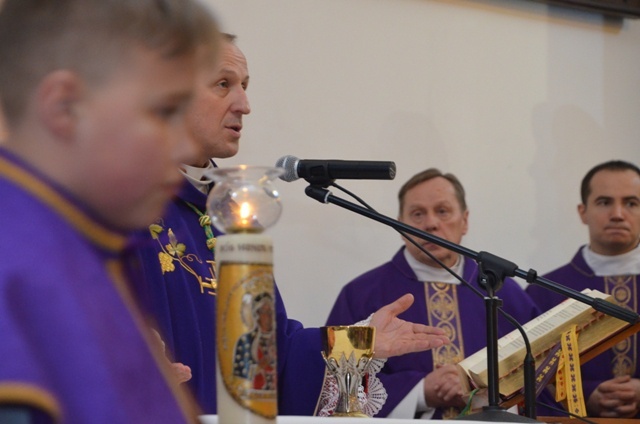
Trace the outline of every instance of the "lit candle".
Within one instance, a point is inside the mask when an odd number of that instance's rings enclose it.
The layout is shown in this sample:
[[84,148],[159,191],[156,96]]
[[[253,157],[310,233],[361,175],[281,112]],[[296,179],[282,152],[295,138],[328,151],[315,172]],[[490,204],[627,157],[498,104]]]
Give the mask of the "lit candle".
[[277,355],[275,309],[275,294],[273,274],[273,251],[271,237],[260,233],[266,228],[276,222],[281,211],[278,193],[270,185],[272,180],[282,173],[278,168],[241,167],[215,170],[213,177],[216,183],[208,198],[208,209],[214,225],[228,234],[218,237],[216,245],[217,287],[217,403],[219,424],[274,424],[277,416]]

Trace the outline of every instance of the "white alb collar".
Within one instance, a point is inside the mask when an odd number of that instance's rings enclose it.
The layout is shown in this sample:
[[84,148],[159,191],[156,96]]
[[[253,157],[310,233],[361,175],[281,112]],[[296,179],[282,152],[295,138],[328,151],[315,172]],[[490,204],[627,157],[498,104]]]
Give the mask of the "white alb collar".
[[609,256],[599,254],[592,251],[588,245],[582,249],[582,254],[586,262],[597,276],[635,275],[640,274],[640,244],[632,250],[621,255]]
[[[439,282],[455,284],[460,284],[460,282],[447,271],[443,268],[430,266],[423,263],[414,258],[405,247],[403,254],[409,265],[416,275],[419,281],[426,282]],[[462,273],[464,268],[465,257],[458,255],[458,259],[454,265],[451,268],[456,274],[462,277]]]
[[182,164],[180,170],[181,172],[193,186],[204,194],[208,194],[209,186],[213,181],[211,177],[211,171],[215,168],[212,162],[208,161],[207,167],[198,167]]

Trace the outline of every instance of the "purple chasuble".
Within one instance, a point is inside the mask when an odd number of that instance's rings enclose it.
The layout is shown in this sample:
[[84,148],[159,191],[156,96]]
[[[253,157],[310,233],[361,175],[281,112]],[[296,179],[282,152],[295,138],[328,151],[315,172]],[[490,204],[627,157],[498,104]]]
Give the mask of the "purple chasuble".
[[0,377],[0,402],[43,411],[61,423],[173,423],[196,422],[195,409],[187,413],[175,396],[180,390],[166,379],[168,368],[156,350],[148,344],[149,334],[123,278],[119,260],[126,242],[125,234],[110,229],[93,217],[69,196],[29,166],[0,148],[0,191],[2,199],[0,219],[3,235],[0,250]]
[[[134,247],[139,259],[132,265],[139,273],[136,283],[136,290],[156,319],[159,331],[166,345],[168,355],[191,368],[193,376],[186,384],[191,388],[204,412],[208,414],[216,414],[216,336],[215,332],[216,302],[215,288],[209,287],[214,277],[213,253],[207,246],[207,237],[197,214],[186,202],[190,203],[202,212],[206,212],[206,196],[186,181],[178,198],[169,205],[164,216],[155,223],[163,229],[154,240],[148,230],[140,234]],[[321,355],[321,343],[319,329],[304,329],[300,322],[288,319],[282,299],[276,286],[276,315],[278,370],[278,413],[282,415],[313,415],[320,392],[324,375],[325,365]],[[173,235],[173,242],[184,246],[181,260],[166,247],[172,242],[168,234],[170,229]],[[159,255],[163,256],[162,265]]]
[[[327,325],[335,325],[347,322],[356,322],[366,318],[378,309],[407,293],[412,293],[415,299],[413,305],[399,317],[405,320],[428,325],[428,317],[424,283],[419,281],[404,257],[404,246],[390,261],[358,277],[343,288],[335,303],[327,321]],[[378,416],[387,416],[427,374],[433,371],[433,359],[431,350],[388,359],[379,377],[388,393],[388,399]],[[465,287],[459,286],[457,291],[464,348],[466,355],[472,354],[486,346],[486,314],[484,300]],[[503,300],[503,309],[521,323],[525,323],[538,315],[538,310],[531,300],[515,281],[508,279],[497,293],[498,297]],[[477,264],[471,260],[465,260],[462,278],[477,288],[484,294],[484,290],[477,285]],[[499,314],[498,319],[498,335],[502,336],[515,329]],[[436,417],[440,416],[442,411],[436,410]]]
[[[594,289],[607,293],[612,293],[616,290],[615,286],[622,285],[625,293],[630,293],[624,297],[628,308],[638,304],[638,275],[632,275],[613,277],[596,276],[591,268],[585,262],[582,251],[587,246],[582,246],[569,263],[543,276],[555,282],[579,291],[589,288]],[[613,349],[608,350],[581,366],[581,371],[585,400],[587,400],[599,384],[614,377],[614,369],[618,375],[623,367],[622,374],[629,374],[634,378],[640,378],[640,373],[636,364],[638,351],[638,336],[634,335]],[[567,298],[561,295],[536,285],[531,285],[526,289],[532,299],[536,302],[543,312],[552,308]],[[636,417],[640,417],[639,413]]]

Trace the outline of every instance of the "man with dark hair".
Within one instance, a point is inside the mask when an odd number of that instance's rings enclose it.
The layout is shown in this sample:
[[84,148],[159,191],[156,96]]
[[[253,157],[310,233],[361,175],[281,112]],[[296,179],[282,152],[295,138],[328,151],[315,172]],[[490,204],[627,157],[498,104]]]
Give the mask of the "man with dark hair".
[[[581,183],[581,202],[577,207],[580,218],[589,230],[589,244],[581,247],[569,263],[544,276],[549,279],[577,290],[594,289],[613,295],[613,301],[624,307],[637,311],[640,298],[638,291],[638,277],[640,269],[640,169],[634,164],[618,160],[613,160],[595,166],[586,174]],[[588,415],[598,417],[629,417],[640,416],[640,371],[637,366],[638,356],[638,336],[634,335],[585,364],[581,367],[583,387]],[[563,296],[531,284],[526,290],[542,310],[550,309],[564,300]]]
[[197,413],[193,401],[181,391],[169,370],[168,363],[156,347],[133,297],[123,270],[124,250],[130,231],[147,226],[160,213],[182,182],[176,166],[197,156],[198,147],[188,135],[183,116],[191,98],[199,57],[214,59],[219,37],[212,16],[195,0],[4,0],[0,6],[0,93],[8,131],[7,139],[0,144],[0,226],[3,230],[0,258],[0,422],[41,423],[196,423]]
[[[327,325],[362,319],[400,293],[413,293],[415,303],[401,315],[404,319],[445,329],[452,343],[432,350],[389,359],[378,376],[385,386],[389,397],[381,412],[382,416],[435,418],[456,416],[466,403],[468,395],[465,382],[457,370],[456,363],[486,346],[486,313],[483,299],[464,286],[444,268],[449,268],[483,293],[477,282],[478,268],[476,263],[442,247],[411,236],[391,261],[358,277],[343,288],[336,301],[327,321]],[[454,243],[460,243],[468,228],[468,211],[463,186],[454,175],[430,168],[415,175],[404,184],[399,192],[399,221]],[[497,295],[504,300],[503,309],[520,322],[526,322],[536,316],[537,308],[515,281],[508,279]],[[514,329],[505,319],[499,319],[499,334],[503,336]]]

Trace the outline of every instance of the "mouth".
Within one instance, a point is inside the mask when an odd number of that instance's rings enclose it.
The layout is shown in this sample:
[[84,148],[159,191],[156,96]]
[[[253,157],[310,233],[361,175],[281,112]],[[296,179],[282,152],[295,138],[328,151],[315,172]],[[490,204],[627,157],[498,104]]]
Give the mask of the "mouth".
[[615,226],[617,227],[605,227],[606,232],[607,231],[620,232],[628,232],[629,230],[628,228],[624,227],[619,227]]
[[620,227],[606,227],[605,230],[605,234],[606,234],[611,237],[628,237],[631,232],[628,228]]
[[242,125],[240,124],[237,124],[233,125],[229,125],[225,127],[230,130],[238,136],[240,136],[242,128]]
[[439,248],[440,246],[437,245],[437,244],[426,241],[420,245],[425,249],[430,250],[431,250]]

